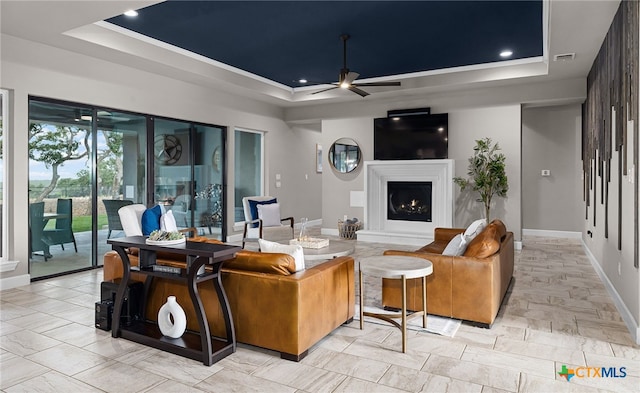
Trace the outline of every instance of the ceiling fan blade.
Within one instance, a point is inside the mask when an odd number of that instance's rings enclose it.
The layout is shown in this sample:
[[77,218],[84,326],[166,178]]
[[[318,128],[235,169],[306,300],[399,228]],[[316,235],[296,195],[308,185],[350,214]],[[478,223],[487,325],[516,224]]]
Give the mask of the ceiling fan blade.
[[342,83],[346,83],[350,85],[358,78],[359,74],[360,73],[352,72],[348,72],[345,77]]
[[372,83],[358,83],[357,86],[401,86],[401,82],[374,82]]
[[361,97],[365,97],[369,95],[370,94],[366,92],[360,89],[359,89],[353,85],[352,85],[347,89],[349,90],[361,96]]
[[317,94],[328,91],[338,88],[338,86],[335,86],[325,89],[310,93],[310,94],[315,95],[313,94]]

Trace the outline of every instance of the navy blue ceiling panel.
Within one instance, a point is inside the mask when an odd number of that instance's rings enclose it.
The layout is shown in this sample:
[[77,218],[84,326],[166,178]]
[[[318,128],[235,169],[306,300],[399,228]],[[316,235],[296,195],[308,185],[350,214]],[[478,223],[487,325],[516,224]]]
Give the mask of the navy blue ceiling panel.
[[299,79],[304,77],[312,83],[328,83],[337,81],[343,58],[341,35],[348,33],[347,64],[351,71],[360,73],[360,79],[386,76],[501,61],[499,52],[507,48],[513,51],[512,59],[542,56],[542,1],[235,1],[193,1],[171,0],[139,10],[139,16],[135,18],[120,16],[106,20],[114,24],[249,72],[292,87],[300,86]]

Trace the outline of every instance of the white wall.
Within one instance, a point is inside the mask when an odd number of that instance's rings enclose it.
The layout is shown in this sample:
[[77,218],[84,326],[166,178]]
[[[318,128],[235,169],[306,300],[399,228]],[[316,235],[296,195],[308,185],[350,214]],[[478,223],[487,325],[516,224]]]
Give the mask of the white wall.
[[[584,215],[584,205],[575,202],[582,199],[581,122],[581,105],[565,105],[567,106],[525,108],[522,115],[523,131],[522,143],[523,149],[522,158],[523,162],[522,181],[522,201],[523,228],[542,231],[581,232]],[[547,177],[540,176],[543,169],[550,170],[551,175]]]
[[[362,221],[364,214],[363,207],[352,207],[350,203],[350,196],[352,191],[363,192],[364,188],[364,161],[373,160],[373,117],[363,117],[350,119],[328,120],[322,121],[322,136],[325,162],[323,166],[322,208],[323,228],[333,230],[337,233],[338,220],[342,220],[345,214],[350,218],[356,217]],[[343,137],[352,138],[360,147],[362,155],[359,165],[355,170],[349,173],[339,173],[328,163],[328,153],[331,146],[336,140]]]
[[[7,197],[9,201],[9,232],[14,235],[9,245],[9,259],[21,261],[15,271],[2,273],[2,282],[17,276],[22,284],[28,283],[28,180],[27,138],[28,120],[28,95],[52,98],[180,119],[229,126],[229,146],[233,146],[233,128],[238,127],[266,131],[267,179],[273,179],[270,171],[278,170],[283,176],[281,189],[268,184],[267,191],[282,199],[284,215],[294,215],[298,220],[303,214],[311,219],[320,219],[320,207],[317,201],[320,187],[315,171],[315,145],[318,139],[318,132],[304,128],[291,129],[282,119],[283,113],[280,108],[260,102],[217,92],[201,86],[180,82],[153,74],[9,36],[1,35],[2,55],[0,66],[0,87],[11,90],[13,97],[10,108],[14,122],[8,131],[13,140],[11,160],[5,164],[11,169],[14,181]],[[233,202],[233,169],[231,166],[228,178],[228,200]],[[233,215],[229,214],[227,226],[231,234]],[[229,149],[229,162],[233,162],[233,149]],[[306,173],[311,176],[309,180],[303,180]],[[317,202],[310,206],[308,200]],[[313,181],[315,186],[307,187]],[[300,165],[306,161],[309,165]]]
[[[488,137],[499,144],[507,158],[506,165],[510,188],[507,199],[497,198],[492,211],[492,218],[501,218],[509,230],[514,232],[515,240],[521,240],[521,223],[520,164],[521,160],[520,143],[520,105],[457,109],[442,107],[432,108],[432,113],[449,113],[449,158],[454,159],[456,176],[466,176],[468,159],[472,155],[476,139]],[[352,217],[362,218],[364,214],[363,207],[350,207],[350,191],[364,191],[364,175],[361,166],[350,174],[341,174],[333,170],[323,172],[323,227],[329,229],[335,229],[338,220],[346,214]],[[373,118],[387,116],[385,112],[375,116],[356,118],[326,120],[322,121],[322,137],[328,147],[337,139],[343,137],[353,138],[359,145],[363,153],[363,160],[373,160]],[[471,196],[466,193],[461,195],[459,189],[455,186],[455,203],[454,222],[456,226],[464,227],[476,219],[484,216],[484,209],[481,203],[475,202],[476,196]]]

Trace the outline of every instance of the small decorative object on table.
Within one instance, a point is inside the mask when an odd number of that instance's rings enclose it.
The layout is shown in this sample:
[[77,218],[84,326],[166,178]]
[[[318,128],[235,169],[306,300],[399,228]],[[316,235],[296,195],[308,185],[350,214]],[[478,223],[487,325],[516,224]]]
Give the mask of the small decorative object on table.
[[186,239],[183,233],[176,231],[172,232],[168,232],[160,230],[155,230],[149,234],[149,238],[146,239],[146,243],[152,245],[173,245],[178,244],[185,243]]
[[173,338],[178,338],[182,336],[186,329],[186,316],[184,311],[181,306],[177,302],[175,296],[168,296],[167,301],[160,309],[158,313],[158,327],[163,335]]
[[346,239],[356,239],[356,231],[362,229],[362,223],[356,218],[352,218],[354,219],[339,220],[338,223],[339,237]]

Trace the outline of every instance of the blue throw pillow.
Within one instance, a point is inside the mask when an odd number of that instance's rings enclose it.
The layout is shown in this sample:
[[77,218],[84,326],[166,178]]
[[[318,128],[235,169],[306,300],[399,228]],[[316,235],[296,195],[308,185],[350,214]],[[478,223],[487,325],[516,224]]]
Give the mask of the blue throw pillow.
[[162,214],[162,209],[160,205],[157,205],[152,208],[146,209],[143,213],[141,221],[142,234],[146,236],[150,235],[152,231],[160,229],[160,218]]
[[[257,206],[261,204],[270,204],[277,203],[277,199],[275,197],[274,199],[261,201],[253,200],[249,200],[250,211],[251,215],[251,220],[255,220],[255,219],[259,218],[258,215]],[[256,227],[259,225],[257,224],[253,224],[252,227]]]

